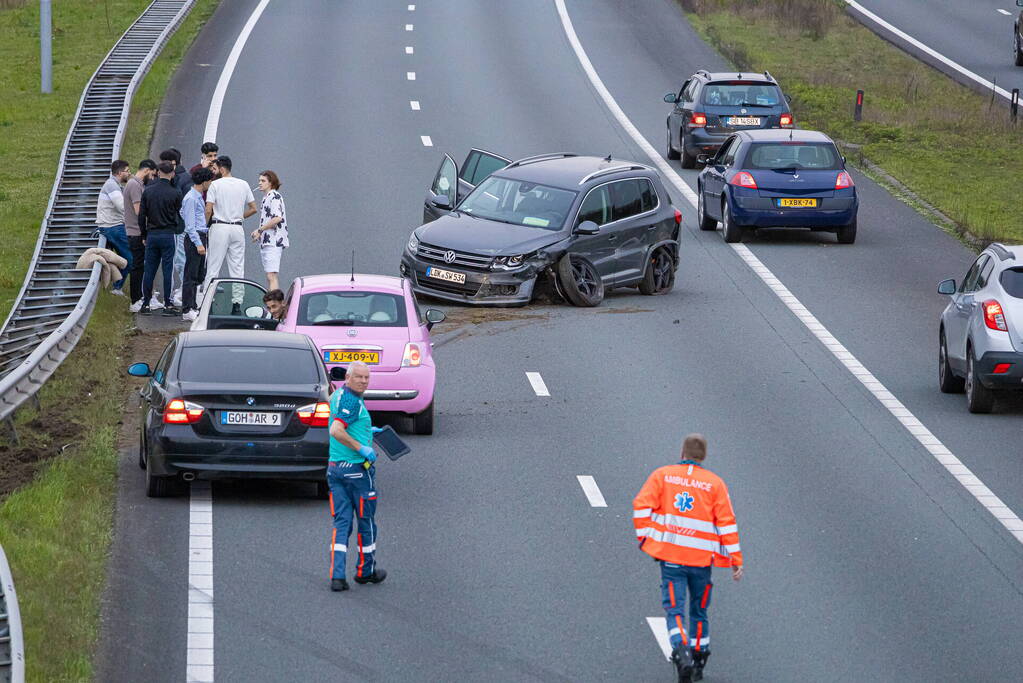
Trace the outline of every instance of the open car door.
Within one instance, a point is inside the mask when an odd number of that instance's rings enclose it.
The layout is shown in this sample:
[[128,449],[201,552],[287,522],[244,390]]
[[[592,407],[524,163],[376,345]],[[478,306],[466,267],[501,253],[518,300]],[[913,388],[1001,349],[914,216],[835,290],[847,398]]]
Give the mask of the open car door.
[[461,168],[457,166],[450,155],[445,154],[425,199],[423,222],[428,223],[449,212],[484,179],[494,172],[507,166],[511,161],[501,156],[483,150],[472,148],[467,156]]
[[210,284],[210,292],[204,294],[198,316],[191,326],[189,330],[244,329],[273,330],[278,326],[279,321],[271,317],[263,302],[266,289],[254,282],[242,279],[214,279]]

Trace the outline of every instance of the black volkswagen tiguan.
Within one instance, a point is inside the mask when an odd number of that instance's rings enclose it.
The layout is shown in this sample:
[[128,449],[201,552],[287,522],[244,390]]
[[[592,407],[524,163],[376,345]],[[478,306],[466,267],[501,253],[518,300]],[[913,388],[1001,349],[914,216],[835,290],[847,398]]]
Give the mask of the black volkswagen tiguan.
[[523,305],[532,301],[539,276],[545,277],[562,297],[577,306],[597,306],[611,288],[637,286],[643,294],[660,294],[672,290],[678,265],[681,213],[673,207],[656,170],[636,162],[567,154],[546,154],[511,162],[497,155],[473,149],[460,169],[446,154],[425,199],[424,224],[413,231],[405,247],[400,264],[401,274],[411,279],[416,293],[448,300],[481,305]]

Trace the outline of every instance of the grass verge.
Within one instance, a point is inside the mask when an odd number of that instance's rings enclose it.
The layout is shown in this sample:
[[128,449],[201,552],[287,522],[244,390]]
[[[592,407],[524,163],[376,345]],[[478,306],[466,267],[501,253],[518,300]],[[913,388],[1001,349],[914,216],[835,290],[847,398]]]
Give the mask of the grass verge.
[[[99,627],[100,598],[105,582],[116,492],[117,440],[125,396],[124,376],[126,337],[133,323],[122,299],[101,293],[88,327],[77,348],[39,393],[41,410],[24,406],[15,417],[20,443],[0,442],[0,495],[10,492],[0,503],[0,540],[11,564],[17,586],[25,633],[28,679],[43,681],[91,681],[92,658]],[[28,171],[44,189],[36,188],[35,200],[19,196],[16,207],[10,208],[6,197],[0,197],[0,219],[7,230],[32,234],[22,243],[5,245],[0,261],[0,313],[5,315],[21,283],[45,207],[59,151],[85,82],[119,34],[112,34],[105,48],[79,53],[82,77],[76,81],[66,73],[62,85],[61,100],[38,101],[35,110],[11,98],[0,117],[5,144],[0,150],[0,187],[11,196],[31,184],[26,177],[11,179],[26,171],[26,154],[36,161]],[[171,40],[137,93],[124,153],[142,159],[151,138],[160,101],[175,69],[200,29],[217,5],[218,0],[199,0],[189,17]],[[89,32],[73,22],[74,16],[106,37],[105,13],[92,1],[65,0],[54,5],[55,26],[65,25],[85,42]],[[14,26],[29,29],[34,15],[28,7],[0,14],[0,56],[10,47],[4,44]],[[148,4],[144,1],[110,0],[112,23],[122,31]],[[20,83],[26,99],[35,99],[25,90],[38,73],[28,66],[0,73],[0,84]],[[114,23],[115,6],[125,13],[125,21]],[[58,66],[55,54],[54,86],[58,90]],[[55,47],[67,35],[56,34]],[[17,230],[9,222],[21,216]],[[33,116],[47,125],[34,125]],[[24,60],[6,61],[10,64],[24,64]]]
[[[836,0],[678,0],[698,32],[741,70],[770,71],[793,99],[792,106],[799,127],[822,130],[845,145],[850,160],[869,159],[955,222],[959,229],[985,241],[1023,242],[1023,228],[1018,220],[1017,185],[1023,166],[1023,139],[1018,128],[1011,123],[1007,109],[904,53],[851,18]],[[862,122],[852,120],[856,89],[865,90]]]

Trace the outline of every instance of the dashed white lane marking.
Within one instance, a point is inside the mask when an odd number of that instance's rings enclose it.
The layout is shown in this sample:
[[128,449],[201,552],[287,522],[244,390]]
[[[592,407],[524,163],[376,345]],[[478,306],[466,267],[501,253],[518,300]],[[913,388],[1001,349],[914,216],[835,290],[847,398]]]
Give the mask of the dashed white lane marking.
[[544,381],[539,372],[526,372],[526,376],[532,387],[536,395],[540,397],[549,397],[550,394]]
[[671,653],[671,648],[669,635],[667,629],[665,617],[646,617],[648,625],[652,631],[658,644],[662,651],[666,659],[670,661]]
[[1011,16],[1010,12],[1004,9],[999,8],[996,11],[1002,14],[1007,16]]
[[214,681],[214,620],[213,597],[212,526],[212,494],[209,482],[194,481],[191,485],[189,508],[189,546],[186,681],[210,683]]
[[414,30],[414,25],[412,24],[406,24],[405,26],[405,30],[408,32],[410,32]]
[[407,7],[408,11],[415,11],[416,7],[417,6],[413,4],[409,4]]
[[411,55],[414,54],[414,47],[412,46],[406,46],[405,49],[405,54]]
[[421,138],[422,144],[427,147],[432,147],[433,143],[431,137],[427,135],[422,135]]
[[1010,92],[983,78],[954,61],[907,34],[864,7],[854,0],[844,0],[850,7],[880,26],[891,32],[910,44],[963,75],[986,88],[991,89],[1003,97],[1011,99]]
[[227,88],[238,60],[252,30],[269,2],[269,0],[262,0],[253,11],[236,40],[229,55],[216,85],[208,113],[203,137],[203,141],[215,142],[217,135],[221,111]]
[[[1023,544],[1023,521],[1010,509],[946,447],[839,342],[744,244],[730,244],[742,259],[820,341],[949,473],[991,514],[1019,541]],[[585,73],[611,113],[630,136],[679,192],[695,207],[697,203],[696,194],[642,135],[625,114],[603,83],[586,54],[575,32],[563,0],[554,0],[565,32]],[[847,0],[851,6],[857,3]]]
[[416,79],[416,73],[412,71],[408,72],[407,71],[406,77],[407,75],[407,80],[411,81],[415,81]]
[[410,106],[413,111],[420,111],[421,107],[419,101],[412,100],[411,102],[410,100]]
[[592,507],[607,507],[606,502],[593,476],[589,475],[577,475],[577,478],[589,502]]

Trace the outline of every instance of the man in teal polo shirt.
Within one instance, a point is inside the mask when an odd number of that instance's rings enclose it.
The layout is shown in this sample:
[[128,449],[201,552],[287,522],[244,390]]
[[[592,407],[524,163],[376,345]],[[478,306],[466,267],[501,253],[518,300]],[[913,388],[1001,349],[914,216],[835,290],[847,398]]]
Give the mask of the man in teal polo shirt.
[[364,362],[352,362],[347,369],[345,385],[330,396],[330,437],[327,479],[330,490],[330,504],[334,527],[331,544],[331,590],[342,591],[349,589],[345,576],[347,549],[354,514],[358,519],[357,539],[359,551],[355,581],[361,584],[382,582],[386,578],[387,572],[375,566],[377,527],[374,519],[377,497],[374,481],[376,455],[371,445],[373,436],[379,429],[372,426],[371,418],[362,397],[369,385],[370,369]]

